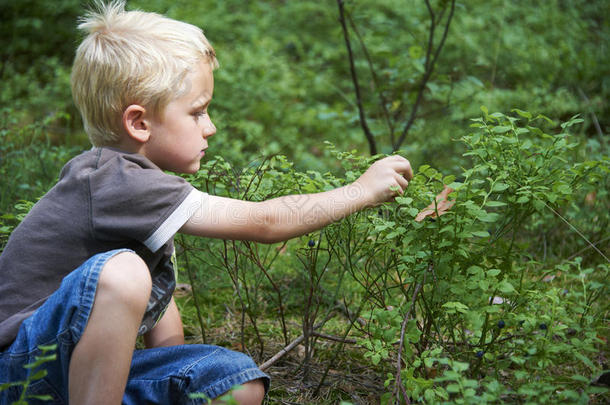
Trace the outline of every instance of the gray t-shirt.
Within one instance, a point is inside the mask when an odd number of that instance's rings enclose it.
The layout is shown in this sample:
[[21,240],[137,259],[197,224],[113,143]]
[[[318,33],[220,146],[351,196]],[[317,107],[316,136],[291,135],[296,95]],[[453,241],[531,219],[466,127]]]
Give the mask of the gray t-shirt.
[[0,348],[10,344],[16,336],[20,324],[58,288],[63,278],[93,255],[119,248],[133,249],[148,265],[153,281],[152,295],[139,333],[144,333],[151,329],[162,313],[171,298],[175,283],[172,261],[174,235],[198,208],[205,203],[207,195],[198,191],[182,178],[164,173],[148,159],[138,154],[129,154],[110,148],[94,148],[74,158],[62,169],[58,183],[36,204],[18,227],[12,233],[4,250],[0,256]]

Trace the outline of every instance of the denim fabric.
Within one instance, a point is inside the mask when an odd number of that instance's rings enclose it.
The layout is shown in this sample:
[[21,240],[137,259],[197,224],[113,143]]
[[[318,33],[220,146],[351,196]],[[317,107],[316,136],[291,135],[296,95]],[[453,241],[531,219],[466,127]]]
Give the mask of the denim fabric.
[[[57,360],[43,364],[49,373],[46,377],[33,383],[28,389],[28,395],[50,395],[53,399],[49,401],[27,400],[31,404],[68,404],[68,374],[70,357],[86,326],[94,301],[99,275],[106,261],[115,255],[126,250],[116,250],[94,256],[74,271],[65,277],[59,289],[36,311],[22,323],[16,340],[0,354],[0,384],[11,381],[25,380],[28,372],[23,366],[34,361],[34,357],[40,354],[39,345],[57,344]],[[258,368],[251,358],[243,354],[219,347],[207,345],[184,345],[169,347],[139,350],[134,352],[131,368],[122,404],[195,404],[206,403],[201,399],[189,399],[189,393],[202,393],[211,398],[217,397],[235,386],[261,377],[268,390],[270,378]],[[7,405],[19,398],[21,388],[12,387],[0,393],[0,405]]]

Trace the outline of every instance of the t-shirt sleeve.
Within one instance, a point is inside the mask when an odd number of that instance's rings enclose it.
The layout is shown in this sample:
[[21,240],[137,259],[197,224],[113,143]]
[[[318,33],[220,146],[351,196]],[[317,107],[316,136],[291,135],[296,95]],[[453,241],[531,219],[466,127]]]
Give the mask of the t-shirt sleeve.
[[169,240],[207,199],[207,195],[197,190],[185,180],[177,176],[167,174],[157,168],[151,167],[143,167],[136,162],[119,157],[90,173],[89,183],[91,230],[95,238],[111,242],[115,241],[136,240],[144,244],[150,251],[155,252]]

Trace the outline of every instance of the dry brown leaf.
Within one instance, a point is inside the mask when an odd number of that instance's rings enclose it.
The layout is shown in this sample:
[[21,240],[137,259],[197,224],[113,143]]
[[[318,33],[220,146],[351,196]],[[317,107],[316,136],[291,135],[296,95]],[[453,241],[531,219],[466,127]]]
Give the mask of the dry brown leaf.
[[437,217],[437,210],[439,216],[444,214],[454,206],[456,200],[448,200],[447,198],[450,193],[454,191],[454,190],[446,186],[436,197],[436,210],[435,207],[435,203],[433,202],[416,216],[415,221],[419,222],[423,221],[426,217],[435,218]]

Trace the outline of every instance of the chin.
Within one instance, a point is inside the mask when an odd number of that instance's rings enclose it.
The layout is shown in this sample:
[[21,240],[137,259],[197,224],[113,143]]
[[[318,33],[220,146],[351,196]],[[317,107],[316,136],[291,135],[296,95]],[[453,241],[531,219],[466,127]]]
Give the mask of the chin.
[[200,168],[200,164],[197,164],[196,166],[188,168],[188,169],[183,172],[186,174],[193,174],[197,172]]

